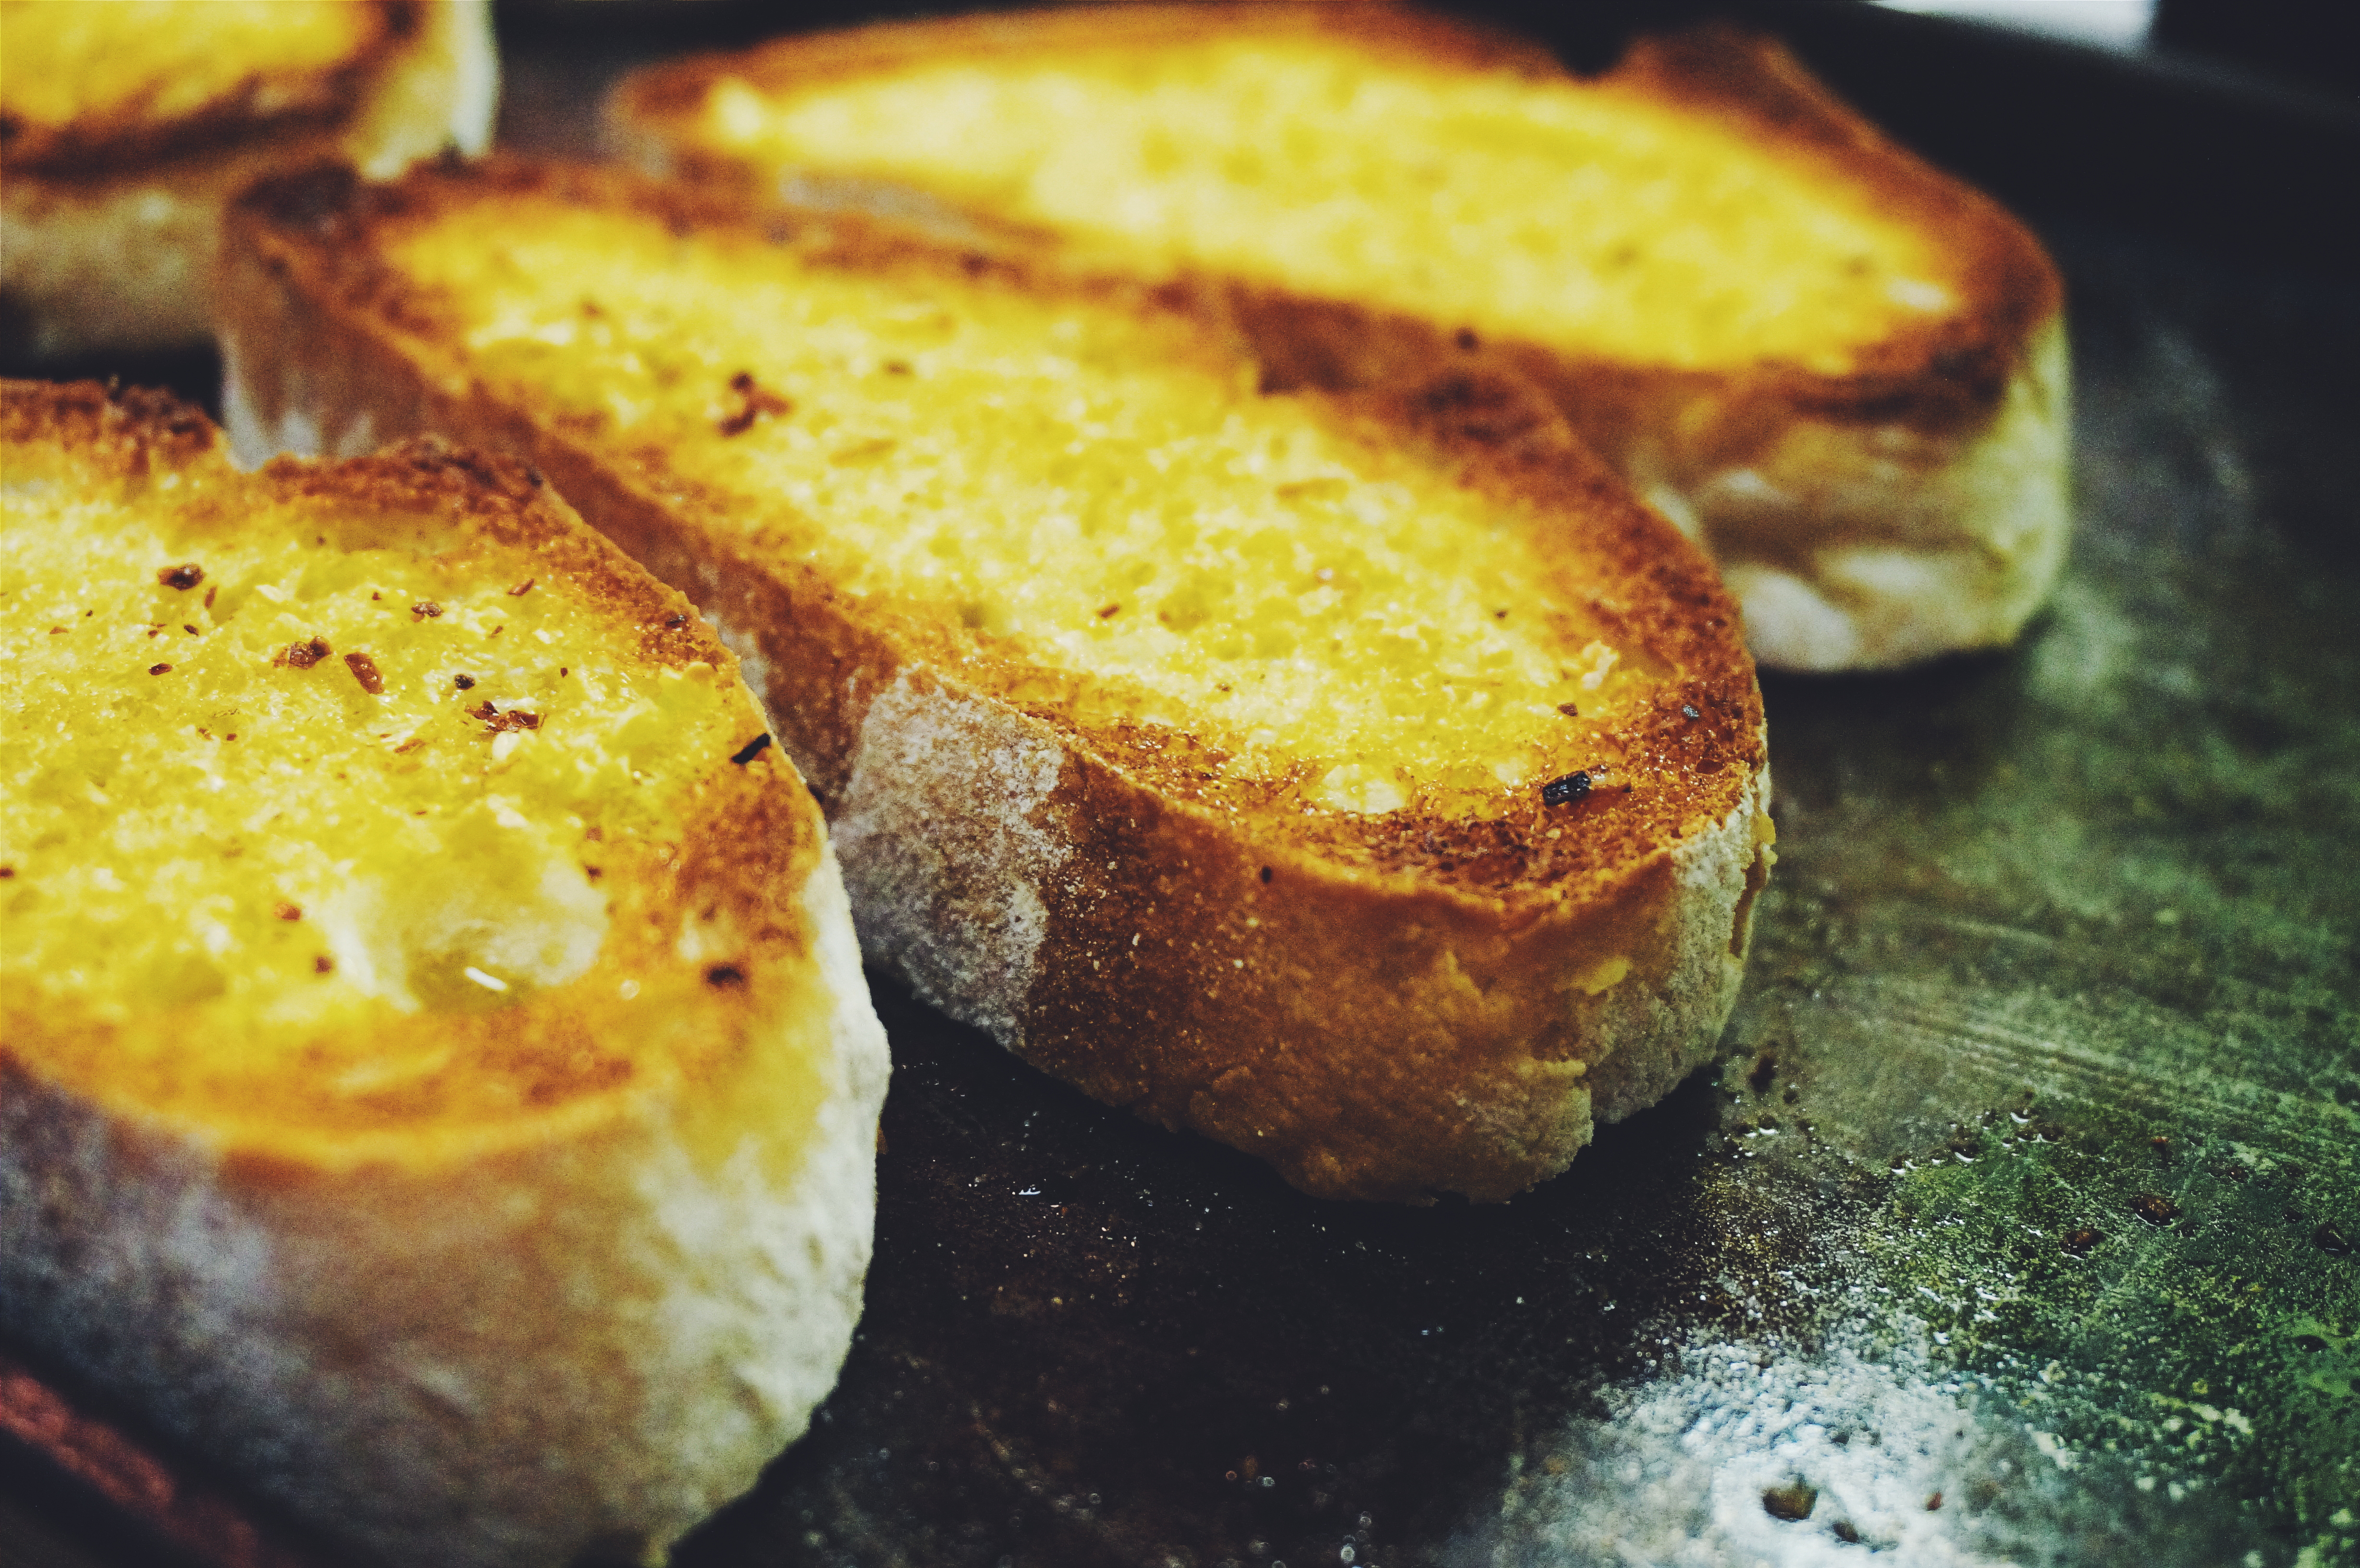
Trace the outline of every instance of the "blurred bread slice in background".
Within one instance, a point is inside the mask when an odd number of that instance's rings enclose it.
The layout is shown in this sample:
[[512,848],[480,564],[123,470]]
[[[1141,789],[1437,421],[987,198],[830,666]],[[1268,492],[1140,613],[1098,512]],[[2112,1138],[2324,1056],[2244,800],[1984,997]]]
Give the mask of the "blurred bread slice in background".
[[1457,359],[1489,360],[1539,383],[1638,493],[1710,550],[1744,605],[1750,647],[1765,666],[1810,670],[1880,668],[2012,640],[2060,571],[2069,528],[2067,362],[2060,279],[2035,236],[1995,203],[1902,150],[1829,93],[1778,44],[1726,27],[1639,40],[1611,73],[1579,80],[1537,45],[1397,5],[1277,5],[1094,7],[873,26],[657,66],[623,82],[609,108],[619,143],[639,165],[811,202],[874,207],[999,245],[1051,249],[1076,267],[1195,282],[1224,297],[1278,385],[1362,386]]
[[202,343],[210,336],[210,274],[223,208],[232,195],[265,172],[333,158],[381,177],[448,147],[479,153],[489,138],[498,84],[486,0],[5,0],[0,6],[0,350],[22,363],[93,352],[157,349]]

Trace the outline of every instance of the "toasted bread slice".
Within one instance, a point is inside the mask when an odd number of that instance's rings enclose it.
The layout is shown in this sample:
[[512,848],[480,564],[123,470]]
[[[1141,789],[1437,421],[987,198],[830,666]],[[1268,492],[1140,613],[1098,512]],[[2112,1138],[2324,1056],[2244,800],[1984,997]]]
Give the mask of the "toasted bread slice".
[[477,153],[489,138],[497,72],[485,0],[5,0],[5,49],[0,52],[0,329],[11,352],[31,357],[202,343],[209,334],[210,272],[222,211],[229,196],[262,174],[338,157],[380,177],[451,146]]
[[1612,74],[1577,81],[1535,46],[1385,4],[1107,6],[880,26],[658,66],[622,84],[611,117],[639,163],[812,201],[882,206],[1000,245],[1046,245],[1079,267],[1114,267],[1151,280],[1194,276],[1228,301],[1279,383],[1358,387],[1453,358],[1509,365],[1547,387],[1581,433],[1651,503],[1707,545],[1744,604],[1752,648],[1765,664],[1801,669],[1875,668],[2010,640],[2044,597],[2061,562],[2068,527],[2066,364],[2059,279],[2034,237],[1998,207],[1889,144],[1771,42],[1722,29],[1637,43]]
[[1767,865],[1763,711],[1731,603],[1695,549],[1628,496],[1535,394],[1467,375],[1359,397],[1262,395],[1251,355],[1176,295],[1041,274],[846,216],[799,221],[605,172],[499,162],[366,188],[332,170],[261,188],[234,209],[223,280],[230,424],[242,451],[352,446],[420,428],[505,445],[541,466],[596,525],[716,615],[769,701],[776,730],[827,805],[866,950],[934,1003],[1099,1098],[1244,1148],[1315,1193],[1404,1199],[1439,1189],[1499,1199],[1565,1167],[1592,1127],[1659,1095],[1710,1048],[1738,983],[1751,894]]
[[0,770],[0,1312],[5,1328],[376,1562],[554,1564],[593,1547],[635,1561],[748,1485],[831,1387],[848,1345],[869,1249],[884,1049],[821,819],[710,629],[517,466],[421,441],[339,467],[287,461],[241,475],[203,418],[157,395],[0,383],[0,709],[10,742]]

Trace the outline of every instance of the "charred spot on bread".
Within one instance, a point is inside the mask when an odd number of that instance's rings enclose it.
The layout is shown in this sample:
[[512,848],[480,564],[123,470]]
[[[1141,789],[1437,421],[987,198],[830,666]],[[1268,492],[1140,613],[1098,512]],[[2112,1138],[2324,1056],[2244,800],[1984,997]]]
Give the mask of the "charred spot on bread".
[[1590,774],[1586,770],[1577,770],[1550,780],[1544,784],[1541,790],[1541,798],[1544,807],[1557,807],[1579,801],[1590,794],[1591,788]]
[[729,757],[732,763],[741,766],[748,764],[772,744],[772,736],[765,731]]

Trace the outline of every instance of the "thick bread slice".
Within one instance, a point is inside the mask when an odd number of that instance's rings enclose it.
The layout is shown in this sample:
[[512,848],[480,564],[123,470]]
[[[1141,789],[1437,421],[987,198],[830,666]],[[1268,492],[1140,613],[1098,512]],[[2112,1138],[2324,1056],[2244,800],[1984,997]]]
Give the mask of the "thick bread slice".
[[229,197],[265,173],[338,158],[381,177],[450,147],[478,153],[487,144],[497,94],[497,65],[486,0],[6,0],[6,48],[0,55],[0,334],[12,353],[37,357],[200,343],[210,335],[210,275],[222,212]]
[[1646,498],[1709,548],[1743,604],[1752,649],[1766,665],[1811,670],[1883,667],[2013,639],[2060,569],[2068,528],[2066,362],[2059,279],[2036,239],[1997,206],[1888,143],[1771,42],[1724,29],[1640,41],[1608,76],[1578,81],[1535,46],[1390,5],[1098,6],[874,27],[661,65],[625,82],[610,107],[621,141],[642,166],[826,203],[881,206],[1004,245],[1046,245],[1079,267],[1116,267],[1151,280],[1192,276],[1228,301],[1279,383],[1356,387],[1453,359],[1509,365],[1550,390],[1583,436]]
[[1246,1149],[1315,1193],[1403,1198],[1439,1188],[1499,1199],[1565,1167],[1592,1127],[1657,1095],[1709,1051],[1733,997],[1768,835],[1761,702],[1730,603],[1700,554],[1621,489],[1535,394],[1465,374],[1354,397],[1262,395],[1251,354],[1175,294],[1039,274],[844,216],[799,220],[604,172],[498,162],[369,189],[332,171],[260,188],[234,209],[224,276],[226,407],[241,451],[354,446],[421,428],[507,447],[536,463],[599,527],[716,615],[770,703],[776,729],[828,807],[866,950],[931,1000],[1098,1097]]
[[857,1317],[872,1232],[874,1142],[887,1062],[822,821],[711,631],[516,465],[421,441],[339,467],[287,461],[240,475],[202,417],[158,395],[0,383],[0,1324],[377,1563],[555,1564],[588,1549],[634,1562],[750,1484],[832,1386]]

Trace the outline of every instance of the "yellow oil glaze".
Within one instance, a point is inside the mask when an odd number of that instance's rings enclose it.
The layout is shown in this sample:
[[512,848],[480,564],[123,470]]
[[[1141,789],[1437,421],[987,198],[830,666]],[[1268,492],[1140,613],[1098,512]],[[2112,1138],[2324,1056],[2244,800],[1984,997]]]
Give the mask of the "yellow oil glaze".
[[1234,753],[1238,771],[1264,778],[1303,757],[1306,799],[1346,811],[1390,811],[1422,789],[1497,798],[1577,754],[1583,722],[1609,715],[1645,671],[1596,637],[1568,567],[1534,549],[1531,525],[1431,464],[1349,438],[1296,400],[1257,396],[1249,367],[1205,351],[1180,322],[920,271],[847,271],[808,264],[785,248],[723,235],[677,241],[654,221],[550,206],[523,215],[513,203],[452,215],[388,245],[394,262],[460,311],[470,369],[514,397],[589,418],[617,452],[656,448],[778,553],[823,561],[830,578],[858,592],[921,601],[1049,670],[1082,673],[1083,718],[1139,717],[1207,735]]
[[1950,266],[1914,230],[1878,212],[1873,193],[1809,156],[1758,144],[1742,129],[1614,85],[1489,71],[1437,71],[1336,40],[1228,37],[1165,46],[942,61],[767,94],[740,79],[724,79],[708,96],[695,140],[760,166],[915,183],[953,200],[1171,264],[1182,261],[1633,363],[1699,370],[1782,359],[1827,375],[1852,369],[1856,348],[1956,302]]
[[[322,1136],[496,1125],[645,1078],[736,1071],[709,1057],[727,1041],[666,1034],[654,1020],[698,1018],[696,960],[680,958],[683,914],[615,904],[677,850],[689,773],[733,752],[760,722],[739,687],[706,664],[674,670],[638,662],[638,627],[556,582],[533,580],[534,558],[427,518],[296,499],[211,463],[126,487],[83,484],[36,449],[9,449],[0,495],[0,987],[19,1019],[39,1021],[61,1069],[230,1122],[282,1123]],[[787,1063],[782,1095],[815,1100],[811,1068]]]

